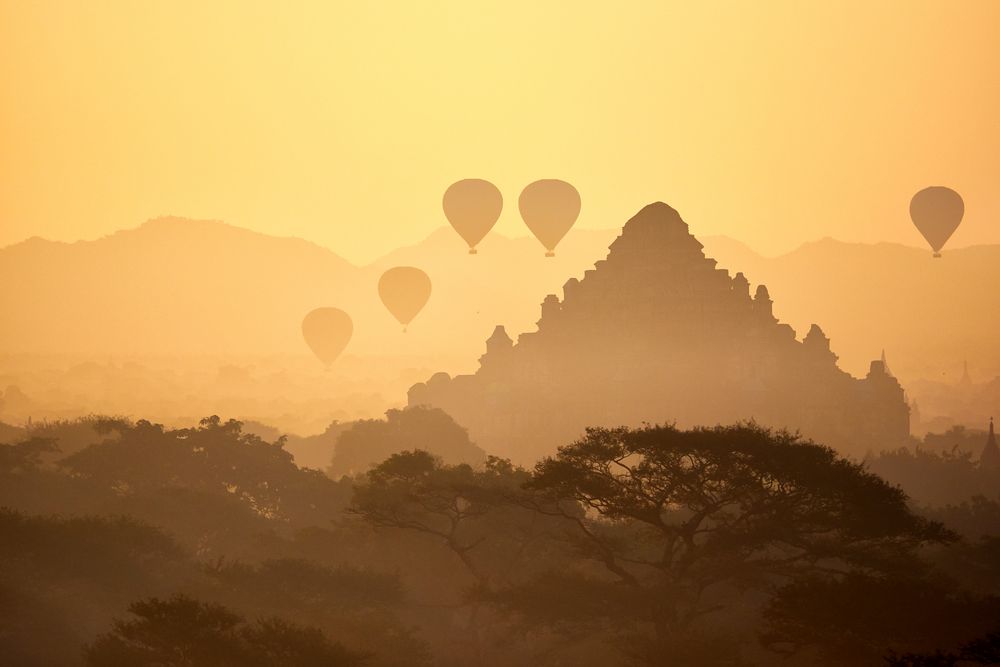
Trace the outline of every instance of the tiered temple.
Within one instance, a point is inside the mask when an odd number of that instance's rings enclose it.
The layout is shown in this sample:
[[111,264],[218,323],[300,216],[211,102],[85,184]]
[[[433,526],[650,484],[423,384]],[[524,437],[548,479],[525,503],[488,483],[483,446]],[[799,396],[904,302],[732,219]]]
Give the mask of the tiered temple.
[[838,368],[828,339],[816,324],[800,342],[792,328],[775,320],[767,287],[759,284],[751,297],[750,283],[741,272],[732,277],[703,254],[703,248],[674,209],[663,203],[653,203],[630,219],[604,259],[580,279],[566,281],[562,301],[554,294],[545,298],[537,332],[521,334],[515,344],[501,325],[495,328],[476,374],[453,377],[440,373],[410,389],[409,403],[439,406],[468,428],[474,440],[489,451],[525,464],[580,436],[586,426],[673,422],[682,427],[752,420],[764,425],[799,431],[805,436],[855,454],[902,445],[909,435],[909,412],[900,386],[882,361],[873,361],[866,379],[856,379]]

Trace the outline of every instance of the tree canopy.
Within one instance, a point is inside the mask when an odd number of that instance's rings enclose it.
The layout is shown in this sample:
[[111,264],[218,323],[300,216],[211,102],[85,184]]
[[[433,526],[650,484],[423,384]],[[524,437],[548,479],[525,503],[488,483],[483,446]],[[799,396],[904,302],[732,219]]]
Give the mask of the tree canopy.
[[[762,590],[806,576],[842,576],[851,572],[882,574],[920,567],[914,551],[922,544],[952,541],[955,536],[943,526],[910,512],[905,494],[858,464],[839,457],[832,449],[750,424],[683,431],[671,426],[587,430],[586,435],[538,464],[526,488],[560,502],[559,512],[578,527],[572,539],[591,560],[603,566],[604,577],[582,571],[571,575],[587,581],[587,588],[612,591],[606,619],[614,623],[620,606],[631,607],[627,629],[651,661],[681,651],[696,621],[725,607],[726,596],[748,588]],[[544,621],[544,606],[533,611],[540,622]],[[500,602],[517,601],[514,591]]]
[[326,638],[321,631],[275,618],[264,618],[250,623],[222,605],[202,602],[179,594],[167,600],[155,598],[135,602],[128,607],[134,619],[116,620],[112,631],[99,637],[85,651],[87,665],[91,667],[117,667],[121,665],[140,667],[353,667],[362,663],[363,657]]
[[372,467],[393,455],[405,451],[423,450],[450,464],[461,464],[480,465],[486,460],[486,454],[469,439],[468,432],[441,409],[417,406],[399,410],[394,409],[386,412],[386,419],[359,420],[339,435],[329,473],[336,478],[346,475],[362,475]]

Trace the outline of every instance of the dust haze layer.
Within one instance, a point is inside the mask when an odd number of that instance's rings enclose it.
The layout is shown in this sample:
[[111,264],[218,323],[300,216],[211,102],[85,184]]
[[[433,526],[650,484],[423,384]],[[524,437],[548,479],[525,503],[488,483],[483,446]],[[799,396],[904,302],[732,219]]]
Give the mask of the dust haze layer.
[[[477,256],[469,256],[460,237],[443,227],[417,245],[396,249],[368,266],[356,267],[325,248],[298,239],[271,237],[216,222],[164,218],[94,241],[69,244],[33,239],[0,249],[0,305],[5,313],[5,325],[0,331],[0,347],[9,354],[56,354],[72,356],[243,356],[308,354],[298,328],[304,314],[315,307],[336,306],[349,312],[356,330],[345,354],[444,358],[449,372],[468,372],[494,325],[504,324],[510,332],[530,331],[537,317],[537,305],[546,294],[558,292],[568,278],[581,276],[604,252],[618,230],[574,230],[561,242],[556,258],[547,258],[535,239],[487,235]],[[811,323],[821,321],[843,368],[858,375],[884,347],[895,373],[902,378],[959,379],[964,360],[979,377],[1000,374],[1000,348],[995,343],[1000,317],[986,295],[1000,280],[1000,245],[976,246],[945,251],[944,257],[933,261],[929,252],[894,244],[861,244],[822,239],[775,258],[761,256],[735,240],[705,236],[706,253],[732,272],[742,271],[754,285],[765,283],[775,301],[775,314],[803,336]],[[386,268],[399,265],[422,267],[430,276],[434,293],[405,336],[377,298],[377,279]]]

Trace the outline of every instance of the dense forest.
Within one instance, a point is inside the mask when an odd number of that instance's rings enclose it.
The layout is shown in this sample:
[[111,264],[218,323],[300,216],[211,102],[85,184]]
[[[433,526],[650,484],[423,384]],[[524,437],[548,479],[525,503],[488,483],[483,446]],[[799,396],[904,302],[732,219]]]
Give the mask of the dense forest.
[[268,440],[245,431],[242,423],[211,417],[190,428],[171,430],[151,422],[99,417],[5,429],[0,459],[0,653],[11,665],[513,665],[910,665],[995,664],[1000,658],[1000,475],[980,467],[972,455],[915,447],[848,461],[826,446],[749,424],[682,431],[669,425],[590,430],[529,470],[485,454],[440,410],[413,408],[334,429],[335,453],[327,471],[297,467],[282,438]]

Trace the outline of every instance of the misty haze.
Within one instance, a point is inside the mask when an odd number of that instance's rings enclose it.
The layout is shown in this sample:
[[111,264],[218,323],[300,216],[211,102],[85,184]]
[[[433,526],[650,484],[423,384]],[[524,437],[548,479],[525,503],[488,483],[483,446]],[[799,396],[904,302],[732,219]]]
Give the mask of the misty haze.
[[1000,4],[983,0],[862,3],[432,3],[0,2],[0,397],[0,666],[23,667],[641,667],[645,666],[936,667],[1000,665],[1000,242]]

